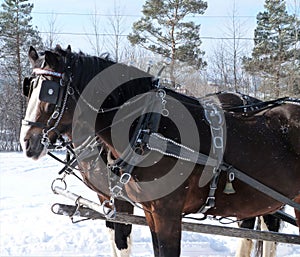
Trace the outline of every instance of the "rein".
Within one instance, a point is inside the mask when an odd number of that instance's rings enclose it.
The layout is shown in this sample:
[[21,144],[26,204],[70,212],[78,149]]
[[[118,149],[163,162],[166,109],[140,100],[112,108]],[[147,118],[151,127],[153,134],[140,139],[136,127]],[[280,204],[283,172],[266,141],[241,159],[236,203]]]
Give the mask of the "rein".
[[[130,106],[130,105],[135,103],[139,101],[146,96],[143,94],[137,98],[131,101],[126,102],[123,104],[115,107],[107,108],[102,108],[98,109],[91,104],[82,96],[77,87],[74,87],[75,92],[76,92],[85,104],[93,111],[99,114],[102,114],[119,110],[120,109],[127,107],[125,106]],[[150,90],[149,92],[151,92]]]
[[[243,113],[248,113],[252,114],[274,107],[274,106],[284,104],[282,103],[293,101],[293,99],[288,97],[284,97],[277,99],[273,100],[260,102],[256,103],[243,105],[239,106],[229,107],[223,107],[224,110],[228,111],[232,111],[234,112],[239,110],[243,110]],[[247,110],[251,109],[250,110],[250,111]]]

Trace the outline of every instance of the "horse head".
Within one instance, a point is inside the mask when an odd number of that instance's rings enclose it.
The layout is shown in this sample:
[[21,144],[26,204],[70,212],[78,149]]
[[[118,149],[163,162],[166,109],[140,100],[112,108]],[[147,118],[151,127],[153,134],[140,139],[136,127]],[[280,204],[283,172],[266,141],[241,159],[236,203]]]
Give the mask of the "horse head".
[[70,85],[72,78],[70,68],[72,60],[71,47],[69,46],[65,52],[58,45],[54,51],[46,51],[40,56],[32,46],[29,50],[28,56],[33,69],[32,76],[24,79],[23,86],[23,94],[27,97],[28,103],[25,116],[22,123],[20,139],[23,150],[28,157],[36,160],[46,154],[47,148],[50,144],[54,144],[58,138],[62,135],[70,132],[72,120],[72,108],[71,101],[66,101],[70,93]]
[[[46,51],[40,56],[33,47],[30,47],[28,56],[32,66],[33,70],[32,76],[24,79],[23,88],[23,92],[28,100],[28,105],[24,119],[22,123],[20,139],[23,150],[27,156],[34,159],[38,159],[45,154],[48,146],[55,143],[57,139],[62,135],[66,135],[71,138],[75,146],[80,144],[88,137],[85,135],[95,134],[94,128],[90,117],[97,117],[100,111],[110,110],[114,110],[116,106],[120,106],[129,99],[140,93],[148,92],[152,87],[152,76],[135,68],[113,62],[108,56],[104,57],[98,57],[86,55],[82,53],[72,53],[70,45],[65,51],[58,45],[54,50]],[[72,137],[72,130],[77,132]],[[140,91],[131,92],[133,88]],[[139,87],[133,87],[133,85],[139,85]],[[80,122],[77,115],[80,115]]]

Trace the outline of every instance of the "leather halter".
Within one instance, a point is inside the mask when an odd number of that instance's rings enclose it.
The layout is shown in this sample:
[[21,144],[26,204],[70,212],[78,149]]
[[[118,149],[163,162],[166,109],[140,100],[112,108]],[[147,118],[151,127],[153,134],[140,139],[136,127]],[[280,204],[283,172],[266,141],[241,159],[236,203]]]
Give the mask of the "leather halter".
[[53,70],[38,68],[34,68],[33,71],[34,74],[37,75],[43,75],[55,77],[60,78],[62,78],[63,74],[63,73],[53,71]]
[[[72,80],[71,63],[73,58],[71,57],[65,60],[65,65],[66,69],[64,73],[57,72],[53,70],[40,68],[33,68],[33,72],[35,76],[48,76],[58,78],[60,78],[59,85],[59,89],[58,98],[55,107],[54,111],[48,120],[46,124],[39,122],[30,121],[23,119],[22,121],[22,125],[39,127],[43,129],[43,136],[40,142],[48,148],[50,144],[49,133],[52,131],[56,133],[59,138],[60,132],[56,129],[62,117],[65,110],[67,100],[69,95],[72,95],[74,92],[71,87]],[[56,120],[53,126],[51,126],[52,121]]]

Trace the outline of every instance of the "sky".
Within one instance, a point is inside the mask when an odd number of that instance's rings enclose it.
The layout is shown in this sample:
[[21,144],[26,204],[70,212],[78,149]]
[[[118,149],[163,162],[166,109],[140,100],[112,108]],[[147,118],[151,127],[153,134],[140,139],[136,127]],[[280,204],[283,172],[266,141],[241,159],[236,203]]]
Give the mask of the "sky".
[[[112,33],[112,28],[109,20],[114,13],[114,8],[117,7],[122,18],[121,31],[123,35],[127,35],[131,32],[132,24],[142,16],[141,9],[146,0],[63,0],[53,0],[49,1],[41,0],[29,0],[35,5],[32,13],[33,19],[33,24],[42,32],[49,32],[50,28],[50,23],[55,20],[54,27],[54,31],[60,33],[56,38],[57,42],[64,46],[71,45],[73,50],[80,50],[94,55],[91,42],[95,42],[94,36],[86,34],[94,34],[92,22],[93,14],[97,13],[99,27],[98,32],[104,34]],[[256,24],[256,15],[260,12],[264,10],[264,0],[207,0],[208,7],[203,16],[191,18],[195,23],[201,24],[201,32],[202,48],[207,54],[211,53],[217,43],[217,38],[225,38],[230,37],[229,29],[231,26],[232,17],[235,3],[235,15],[238,23],[241,24],[241,37],[246,39],[244,41],[251,45],[254,31]],[[112,52],[106,43],[110,40],[109,36],[103,36],[104,42],[102,52]],[[287,0],[287,5],[291,10],[295,3],[299,6],[300,0]],[[41,33],[45,37],[47,33]]]
[[[55,19],[55,26],[57,31],[64,34],[59,35],[57,40],[66,45],[70,44],[74,50],[82,50],[89,53],[91,46],[89,40],[93,40],[93,37],[85,35],[87,33],[93,33],[92,19],[92,15],[95,11],[99,14],[99,31],[104,34],[111,33],[112,30],[109,24],[109,18],[114,12],[114,2],[118,7],[121,14],[125,16],[122,21],[124,21],[123,34],[125,35],[131,32],[132,23],[138,20],[141,15],[142,6],[145,1],[139,0],[118,0],[114,1],[110,0],[67,0],[63,1],[59,0],[46,1],[38,0],[33,0],[30,2],[34,3],[33,15],[33,22],[41,31],[45,32],[49,31],[49,24],[51,20]],[[192,20],[201,24],[202,47],[205,52],[210,50],[216,42],[215,38],[226,37],[228,30],[225,26],[229,27],[233,10],[234,0],[207,0],[208,7],[204,15],[196,18],[192,18]],[[236,2],[236,14],[239,20],[243,25],[243,37],[248,38],[252,38],[256,22],[256,15],[259,11],[263,11],[264,0],[242,0]],[[68,35],[63,33],[77,33],[80,35]],[[110,38],[105,37],[106,41]],[[107,52],[107,49],[102,50]]]

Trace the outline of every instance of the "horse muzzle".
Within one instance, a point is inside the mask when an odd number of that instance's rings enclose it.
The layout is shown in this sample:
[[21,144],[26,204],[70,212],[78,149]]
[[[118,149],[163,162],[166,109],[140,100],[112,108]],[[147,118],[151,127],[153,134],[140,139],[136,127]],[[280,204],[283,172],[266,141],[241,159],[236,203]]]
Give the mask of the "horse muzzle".
[[46,154],[47,150],[47,148],[42,143],[42,135],[40,134],[33,134],[28,138],[24,138],[24,142],[22,142],[22,145],[23,151],[26,155],[26,156],[35,160],[37,160]]

